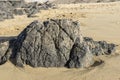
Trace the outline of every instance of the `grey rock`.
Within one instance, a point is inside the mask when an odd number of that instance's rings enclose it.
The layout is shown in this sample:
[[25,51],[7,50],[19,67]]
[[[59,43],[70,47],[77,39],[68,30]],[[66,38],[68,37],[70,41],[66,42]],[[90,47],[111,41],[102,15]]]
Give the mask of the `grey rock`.
[[19,8],[23,6],[24,6],[25,2],[24,0],[8,0],[8,2],[10,2],[14,8]]
[[79,39],[80,38],[76,39],[76,41],[73,46],[70,53],[70,57],[66,65],[68,68],[77,68],[84,67],[88,67],[94,64],[94,57],[93,59],[94,55],[92,54],[92,50],[91,52],[90,49],[88,45],[85,44],[87,43],[82,42],[84,43],[80,43]]
[[69,68],[73,68],[88,67],[94,64],[94,56],[105,55],[112,54],[115,50],[116,45],[114,44],[108,43],[105,41],[95,41],[91,38],[87,37],[82,37],[79,24],[77,21],[74,21],[70,19],[51,19],[43,22],[37,21],[32,22],[30,25],[29,25],[18,35],[17,39],[12,39],[5,41],[7,40],[1,40],[0,45],[0,64],[2,64],[6,62],[8,60],[14,61],[15,65],[20,67],[24,67],[24,65],[29,65],[33,67],[63,67],[65,66]]
[[48,0],[47,2],[43,3],[33,2],[27,3],[21,8],[24,8],[26,13],[28,17],[32,17],[33,16],[37,13],[41,11],[39,10],[46,10],[50,8],[55,8],[55,5],[54,4],[49,2]]
[[63,20],[57,19],[59,20],[50,20],[43,22],[35,21],[32,23],[20,34],[15,42],[14,49],[16,61],[16,65],[19,66],[24,66],[22,65],[27,64],[33,67],[57,67],[64,66],[68,60],[69,58],[70,51],[73,45],[76,38],[80,36],[79,28],[79,24],[78,23],[71,20],[61,19]]
[[12,12],[16,15],[24,15],[25,13],[24,9],[18,9],[20,8],[16,9],[18,8],[14,9],[14,12]]
[[12,11],[13,9],[11,4],[9,3],[11,2],[4,1],[0,1],[0,18],[1,16],[0,20],[8,19],[12,19],[13,17]]
[[14,18],[14,14],[17,15],[24,15],[25,13],[28,17],[32,17],[37,13],[41,11],[39,10],[46,10],[50,8],[54,8],[55,4],[54,6],[53,3],[48,2],[48,1],[44,3],[42,3],[42,4],[37,2],[25,3],[25,1],[23,0],[16,0],[18,1],[14,0],[7,0],[3,1],[0,1],[0,21],[2,21],[6,19],[10,19]]
[[29,25],[23,30],[15,41],[11,49],[12,49],[12,53],[10,53],[12,58],[15,58],[15,62],[16,66],[23,67],[27,64],[33,67],[62,67],[67,66],[65,67],[73,68],[88,67],[94,64],[94,56],[99,55],[108,54],[112,54],[110,53],[114,52],[115,46],[114,44],[109,44],[105,42],[99,41],[95,41],[91,38],[85,37],[83,38],[80,31],[80,27],[78,22],[68,19],[51,19],[43,22],[37,21],[32,22],[30,25]]
[[5,41],[7,42],[0,42],[0,64],[2,64],[7,61],[6,57],[5,56],[7,51],[9,47],[9,41]]
[[14,37],[0,37],[0,65],[3,64],[9,60],[12,55],[12,49],[14,42],[16,39],[15,35]]
[[105,54],[110,54],[116,51],[115,50],[116,45],[111,43],[109,44],[105,41],[101,41],[97,42],[99,43],[103,50]]
[[107,54],[107,55],[115,52],[116,48],[117,45],[110,43],[105,42],[107,41],[95,41],[91,38],[87,37],[84,37],[84,41],[88,44],[91,50],[94,55],[102,55]]

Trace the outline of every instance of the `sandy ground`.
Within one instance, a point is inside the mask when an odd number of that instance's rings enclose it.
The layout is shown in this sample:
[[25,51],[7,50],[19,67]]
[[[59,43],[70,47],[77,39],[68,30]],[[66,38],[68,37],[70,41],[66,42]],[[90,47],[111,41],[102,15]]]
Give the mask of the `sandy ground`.
[[[79,21],[81,25],[81,29],[83,36],[93,37],[96,40],[105,40],[109,42],[115,43],[115,44],[119,45],[120,43],[120,2],[116,2],[112,3],[103,3],[97,4],[93,3],[87,4],[75,4],[65,5],[67,4],[62,5],[58,5],[59,9],[51,9],[46,11],[42,11],[36,15],[37,17],[30,18],[28,19],[25,15],[23,16],[16,16],[15,19],[7,20],[0,22],[0,36],[15,36],[19,34],[24,28],[34,20],[36,20],[38,19],[42,21],[42,20],[46,20],[48,18],[67,18],[77,20]],[[120,80],[120,54],[119,56],[120,50],[120,46],[118,46],[116,54],[108,56],[99,56],[98,59],[100,59],[104,61],[104,63],[98,66],[93,67],[85,69],[76,69],[56,68],[35,68],[35,69],[28,66],[27,65],[24,69],[18,68],[17,68],[10,62],[8,62],[0,67],[0,80],[45,80]]]

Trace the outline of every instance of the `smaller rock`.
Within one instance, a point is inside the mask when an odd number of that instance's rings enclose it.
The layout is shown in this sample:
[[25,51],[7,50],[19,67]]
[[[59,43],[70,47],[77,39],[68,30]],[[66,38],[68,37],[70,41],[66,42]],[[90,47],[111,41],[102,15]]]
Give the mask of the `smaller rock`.
[[116,46],[117,45],[110,43],[105,42],[107,41],[95,41],[91,38],[87,37],[84,37],[84,41],[88,44],[93,54],[98,56],[99,55],[107,54],[111,54],[115,52]]
[[25,1],[23,0],[8,0],[12,5],[14,8],[18,8],[22,7],[25,3]]
[[7,51],[9,47],[9,42],[8,41],[6,42],[1,42],[0,45],[0,64],[4,64],[2,63],[6,62],[6,60],[5,56]]
[[17,8],[19,9],[15,9],[13,13],[16,15],[21,15],[25,14],[24,9],[19,8],[21,9]]
[[115,52],[115,49],[116,45],[111,43],[112,44],[109,44],[105,41],[100,41],[97,43],[99,43],[103,50],[106,55],[107,53],[107,55]]

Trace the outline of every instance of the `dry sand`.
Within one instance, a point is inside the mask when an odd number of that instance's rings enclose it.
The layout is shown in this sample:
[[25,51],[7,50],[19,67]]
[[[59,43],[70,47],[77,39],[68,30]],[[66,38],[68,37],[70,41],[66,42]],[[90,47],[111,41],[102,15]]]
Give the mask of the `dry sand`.
[[[45,20],[48,18],[68,18],[72,19],[77,20],[81,23],[81,30],[83,34],[83,36],[93,37],[96,40],[105,40],[109,42],[115,43],[118,45],[120,44],[120,2],[116,2],[112,3],[103,3],[97,4],[93,3],[87,4],[72,4],[68,5],[66,4],[62,5],[62,4],[58,6],[60,8],[55,10],[51,9],[46,11],[42,11],[36,15],[37,17],[29,18],[29,19],[25,16],[16,16],[15,19],[7,20],[0,22],[0,36],[15,36],[19,34],[26,26],[34,20],[38,20],[37,19],[41,20]],[[105,62],[104,63],[98,66],[93,67],[85,69],[76,69],[56,68],[35,68],[35,69],[28,66],[27,65],[24,69],[18,68],[17,68],[10,62],[8,62],[0,67],[0,80],[120,80],[120,46],[118,46],[116,54],[108,56],[100,56],[96,59],[101,59]]]

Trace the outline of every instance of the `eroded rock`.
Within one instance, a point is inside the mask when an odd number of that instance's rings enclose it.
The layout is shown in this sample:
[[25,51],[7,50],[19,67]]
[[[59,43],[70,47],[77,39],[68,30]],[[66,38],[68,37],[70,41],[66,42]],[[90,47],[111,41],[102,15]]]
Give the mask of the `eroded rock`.
[[46,10],[50,8],[54,8],[55,4],[54,6],[53,3],[48,2],[48,1],[44,3],[40,3],[36,2],[27,3],[23,0],[16,0],[18,1],[14,0],[2,0],[4,1],[0,1],[0,21],[2,21],[6,19],[13,19],[14,17],[14,15],[24,15],[24,14],[28,16],[28,17],[32,17],[33,16],[37,13],[41,11],[39,10]]
[[14,42],[16,39],[15,35],[14,37],[0,37],[0,65],[5,63],[5,62],[9,60],[12,55],[13,52],[12,51],[13,46]]
[[6,1],[0,1],[0,19],[1,21],[5,19],[12,19],[13,17],[13,16],[12,12],[13,8],[10,2]]
[[91,50],[94,55],[100,55],[107,54],[107,55],[112,53],[115,52],[116,48],[116,45],[111,43],[107,43],[106,41],[95,41],[91,38],[87,37],[84,37],[84,41],[88,44]]
[[0,62],[1,64],[5,62],[10,59],[14,61],[15,65],[20,67],[24,67],[24,65],[29,65],[33,67],[63,67],[65,66],[69,68],[73,68],[88,67],[94,64],[94,56],[109,54],[113,53],[115,50],[116,45],[114,44],[109,44],[105,41],[95,41],[91,38],[87,37],[82,37],[79,23],[70,19],[51,19],[43,22],[39,21],[35,21],[33,22],[29,25],[18,35],[17,39],[12,39],[10,40],[6,43],[0,43]]
[[65,20],[67,19],[60,20],[61,19],[57,20],[50,20],[42,22],[36,21],[32,22],[18,37],[18,38],[15,43],[15,47],[14,51],[16,55],[16,65],[21,66],[23,66],[25,64],[32,65],[30,66],[37,67],[57,67],[64,66],[68,60],[69,58],[70,51],[77,37],[81,36],[79,30],[79,25],[78,23],[71,20]]
[[8,60],[6,59],[5,56],[9,47],[9,41],[5,41],[7,42],[0,42],[0,64],[2,64],[6,61]]
[[72,48],[70,53],[70,57],[66,65],[67,67],[72,68],[88,67],[93,64],[94,64],[94,55],[93,55],[91,50],[90,52],[90,49],[88,45],[84,42],[80,43],[79,37],[78,40],[77,38]]

